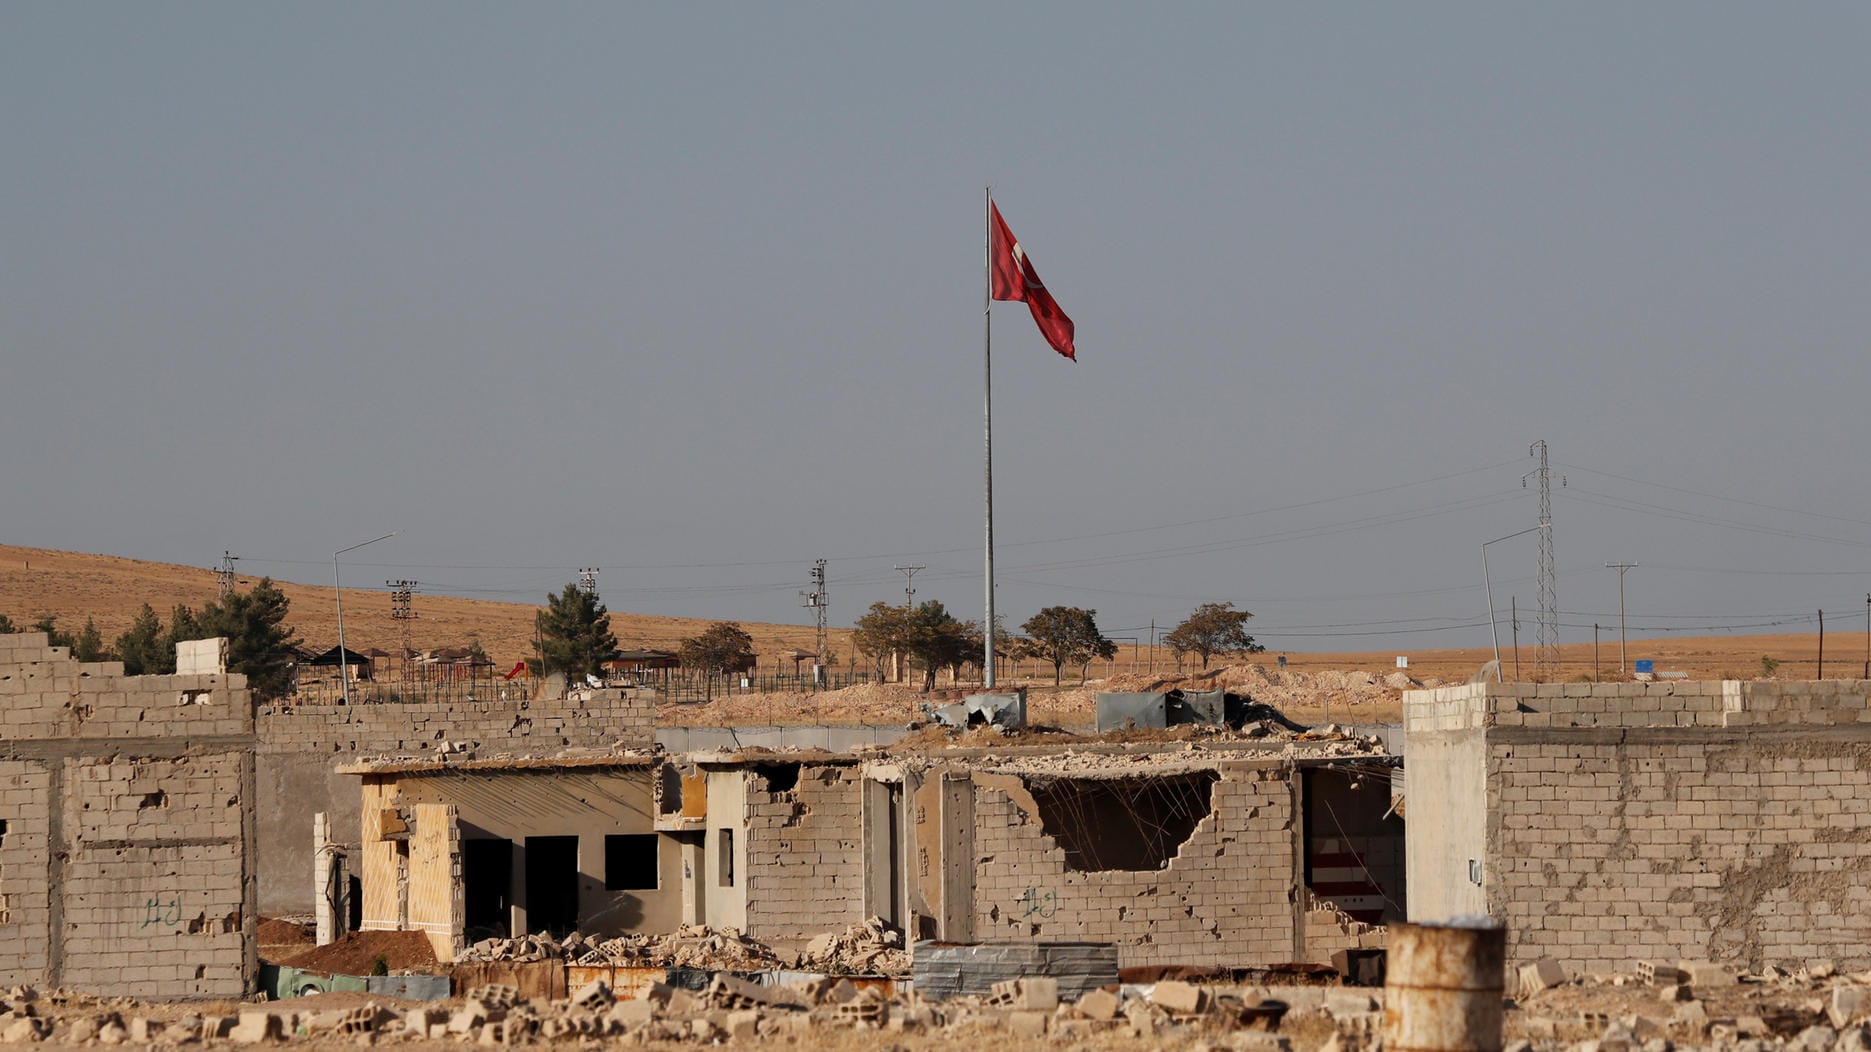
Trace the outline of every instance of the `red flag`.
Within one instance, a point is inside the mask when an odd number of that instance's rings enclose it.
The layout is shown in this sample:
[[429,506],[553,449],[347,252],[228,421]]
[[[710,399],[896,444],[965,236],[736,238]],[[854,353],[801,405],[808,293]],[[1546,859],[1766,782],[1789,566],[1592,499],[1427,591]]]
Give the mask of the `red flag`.
[[1069,359],[1075,360],[1073,323],[1063,312],[1039,278],[1032,264],[995,205],[990,202],[992,225],[990,256],[992,299],[1026,302],[1037,325],[1053,349]]
[[517,676],[526,670],[526,664],[523,660],[518,662],[503,678],[505,680],[510,680]]

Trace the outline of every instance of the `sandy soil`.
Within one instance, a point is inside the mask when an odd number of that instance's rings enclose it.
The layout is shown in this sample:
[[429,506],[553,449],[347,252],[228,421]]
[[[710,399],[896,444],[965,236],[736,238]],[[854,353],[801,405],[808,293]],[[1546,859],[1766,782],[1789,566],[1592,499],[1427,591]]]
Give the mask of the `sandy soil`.
[[[198,607],[216,596],[215,575],[208,569],[98,555],[0,545],[0,612],[23,624],[48,613],[74,631],[92,616],[108,641],[127,628],[144,602],[164,616],[178,602]],[[1809,679],[1818,676],[1816,633],[1631,640],[1629,658],[1652,658],[1660,669],[1685,671],[1695,679],[1753,678],[1761,676],[1763,656],[1779,662],[1778,678]],[[476,636],[498,664],[530,654],[534,605],[421,595],[411,641],[418,647],[460,646]],[[361,587],[346,608],[347,641],[354,649],[391,648],[402,640],[402,624],[391,620],[388,594]],[[291,623],[311,646],[321,649],[336,643],[336,621],[329,585],[279,583],[292,601]],[[613,611],[613,630],[622,646],[671,648],[706,626],[708,621]],[[1409,677],[1464,682],[1492,655],[1484,645],[1470,648],[1409,651]],[[1302,672],[1361,671],[1384,677],[1394,672],[1397,652],[1286,652],[1289,669]],[[1826,674],[1831,677],[1856,677],[1864,672],[1866,639],[1860,611],[1840,612],[1840,631],[1828,632]],[[1178,666],[1168,648],[1124,645],[1116,661],[1094,663],[1087,672],[1094,683],[1119,677],[1171,676]],[[1559,680],[1618,676],[1618,643],[1614,626],[1606,629],[1595,658],[1591,642],[1561,646]],[[814,647],[814,632],[809,626],[745,623],[765,667],[782,667],[778,653]],[[1011,679],[1034,687],[1037,710],[1052,690],[1052,669],[1028,661]],[[850,629],[832,629],[831,646],[840,655],[850,654]],[[1533,678],[1534,648],[1522,642],[1519,667],[1524,678]],[[1061,697],[1052,711],[1067,713],[1079,710],[1081,698]],[[1514,678],[1515,664],[1511,644],[1502,640],[1507,677]],[[1078,686],[1076,669],[1066,669],[1061,694]],[[1270,652],[1253,660],[1274,668],[1281,653]],[[1193,661],[1184,663],[1187,673],[1200,672]]]

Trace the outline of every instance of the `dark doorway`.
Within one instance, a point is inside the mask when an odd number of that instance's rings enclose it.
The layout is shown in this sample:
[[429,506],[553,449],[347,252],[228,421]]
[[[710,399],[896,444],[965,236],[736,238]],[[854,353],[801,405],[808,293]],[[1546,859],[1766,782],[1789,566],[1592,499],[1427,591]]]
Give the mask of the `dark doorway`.
[[551,837],[528,837],[525,841],[526,910],[529,933],[547,932],[562,936],[576,930],[578,918],[578,836],[555,836]]
[[505,839],[463,839],[462,844],[465,937],[471,942],[490,937],[509,938],[512,865],[512,842]]

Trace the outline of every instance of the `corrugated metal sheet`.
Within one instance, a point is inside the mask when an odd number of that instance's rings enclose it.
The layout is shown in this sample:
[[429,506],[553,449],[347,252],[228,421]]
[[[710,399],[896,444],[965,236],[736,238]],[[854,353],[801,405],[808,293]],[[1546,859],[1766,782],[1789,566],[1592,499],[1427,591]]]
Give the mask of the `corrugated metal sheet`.
[[1096,727],[1100,732],[1130,728],[1165,728],[1168,722],[1167,695],[1159,692],[1143,693],[1099,692],[1096,696]]
[[1028,976],[1054,977],[1059,981],[1059,997],[1072,1000],[1093,989],[1119,982],[1116,945],[1105,943],[958,944],[924,941],[913,944],[914,987],[918,994],[936,1001],[958,996],[987,995],[996,982]]

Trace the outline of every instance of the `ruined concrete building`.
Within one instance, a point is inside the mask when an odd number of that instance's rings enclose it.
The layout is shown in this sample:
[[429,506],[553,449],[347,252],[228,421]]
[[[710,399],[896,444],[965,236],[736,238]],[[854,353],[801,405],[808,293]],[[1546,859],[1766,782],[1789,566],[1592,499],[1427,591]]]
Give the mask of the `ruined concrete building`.
[[1405,694],[1410,826],[1407,846],[1411,920],[1431,921],[1484,912],[1507,922],[1510,955],[1523,961],[1550,956],[1576,971],[1632,971],[1640,959],[1709,961],[1750,968],[1831,958],[1842,971],[1871,968],[1871,682],[1867,682],[1676,682],[1622,684],[1481,684]]
[[253,989],[255,904],[253,708],[243,677],[220,672],[221,639],[179,646],[180,675],[127,677],[119,663],[80,663],[40,633],[0,634],[0,907],[0,985],[63,986],[142,998],[239,997]]
[[771,943],[797,942],[877,916],[917,937],[951,941],[1112,942],[1123,964],[1265,964],[1329,958],[1331,951],[1371,941],[1362,922],[1401,918],[1405,898],[1402,822],[1394,815],[1389,758],[1344,747],[1297,748],[1285,743],[1225,741],[1207,745],[1012,747],[994,750],[936,749],[880,755],[709,753],[455,762],[365,761],[342,769],[362,779],[364,928],[424,930],[445,960],[477,938],[545,930],[605,935],[666,932],[685,922],[732,927]]

